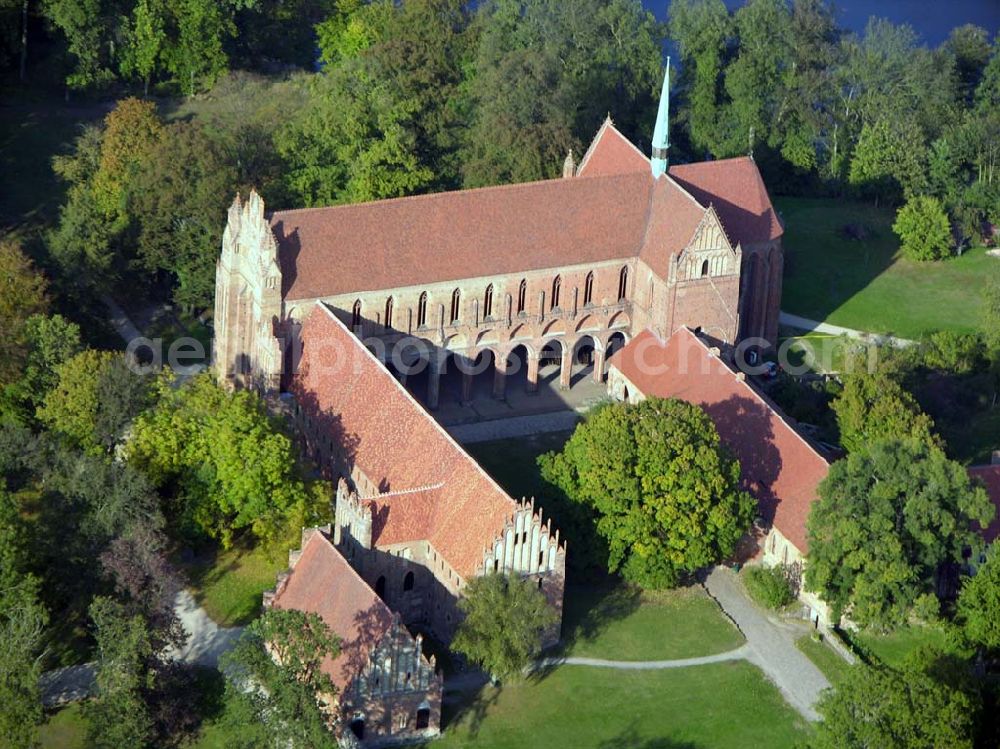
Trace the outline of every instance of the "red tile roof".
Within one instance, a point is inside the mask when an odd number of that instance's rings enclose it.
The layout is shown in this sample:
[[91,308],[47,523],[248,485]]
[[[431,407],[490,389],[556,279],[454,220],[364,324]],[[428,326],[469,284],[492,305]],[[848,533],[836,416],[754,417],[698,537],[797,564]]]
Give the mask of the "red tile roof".
[[987,542],[992,543],[1000,536],[1000,465],[973,466],[968,469],[970,476],[980,479],[984,484],[993,503],[997,509],[997,513],[991,523],[983,532],[983,536]]
[[364,581],[322,533],[316,532],[309,538],[287,582],[274,599],[273,606],[282,609],[292,609],[318,614],[334,633],[341,637],[341,651],[336,659],[325,658],[322,668],[342,693],[368,660],[371,651],[389,630],[394,620],[393,614],[386,605]]
[[[732,242],[745,244],[778,237],[783,233],[754,162],[747,157],[671,167],[672,181],[660,180],[655,192],[648,159],[607,120],[580,164],[579,177],[409,197],[361,204],[282,211],[270,214],[269,221],[278,243],[283,273],[283,296],[289,301],[479,277],[485,277],[635,257],[640,251],[651,252],[656,263],[689,242],[693,206],[714,205]],[[648,221],[651,201],[665,205],[666,213],[653,213],[655,221]]]
[[744,485],[758,500],[761,514],[804,554],[808,551],[805,523],[819,484],[828,472],[829,462],[786,421],[779,409],[710,350],[708,345],[687,328],[679,328],[666,342],[662,341],[646,329],[608,361],[615,367],[645,395],[681,399],[701,406],[713,420],[723,441],[740,461]]
[[294,389],[302,407],[326,420],[326,431],[351,456],[351,460],[382,493],[400,492],[395,496],[374,498],[373,539],[381,544],[428,539],[454,570],[464,577],[472,576],[482,561],[483,551],[493,542],[518,505],[466,453],[340,321],[323,304],[317,304],[302,327],[302,358]]
[[650,162],[646,156],[614,126],[610,118],[606,118],[577,169],[577,175],[590,177],[636,173],[652,174]]
[[690,242],[696,230],[706,213],[706,209],[669,177],[664,177],[657,180],[654,187],[646,233],[639,257],[663,277],[667,277],[670,258],[682,251]]
[[478,277],[486,277],[577,264],[634,257],[644,235],[652,177],[648,172],[587,179],[564,179],[409,197],[372,203],[276,212],[269,217],[282,259],[284,295],[287,299],[304,299]]
[[713,204],[731,240],[744,244],[767,241],[781,237],[783,229],[771,202],[757,166],[752,159],[745,157],[671,166],[668,172],[703,205]]

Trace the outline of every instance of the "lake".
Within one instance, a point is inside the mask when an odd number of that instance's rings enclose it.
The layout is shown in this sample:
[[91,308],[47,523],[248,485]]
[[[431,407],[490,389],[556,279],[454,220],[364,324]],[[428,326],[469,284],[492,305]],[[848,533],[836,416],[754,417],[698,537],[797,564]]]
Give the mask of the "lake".
[[[920,34],[923,40],[932,46],[936,46],[945,40],[952,28],[969,23],[984,27],[994,36],[1000,29],[1000,0],[861,0],[844,0],[835,5],[838,22],[842,27],[859,32],[864,29],[870,16],[884,17],[895,23],[908,23]],[[665,20],[669,0],[643,0],[643,4],[660,20]],[[726,5],[732,9],[740,7],[745,3],[741,0],[726,0]]]

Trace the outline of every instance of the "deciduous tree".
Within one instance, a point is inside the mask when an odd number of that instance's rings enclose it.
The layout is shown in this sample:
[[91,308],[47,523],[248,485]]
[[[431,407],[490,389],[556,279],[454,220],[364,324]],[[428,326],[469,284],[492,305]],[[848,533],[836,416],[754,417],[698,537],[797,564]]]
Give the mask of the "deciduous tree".
[[844,389],[831,405],[837,417],[841,445],[850,452],[861,450],[878,440],[909,437],[930,443],[937,443],[936,438],[933,434],[933,422],[920,408],[914,397],[905,390],[893,374],[882,370],[869,373],[862,372],[849,375],[844,378]]
[[11,239],[1,239],[0,244],[0,327],[4,331],[0,341],[0,385],[10,383],[19,378],[28,353],[27,322],[31,316],[45,311],[48,304],[46,279],[23,252],[19,243]]
[[994,549],[989,555],[985,563],[978,568],[974,576],[964,580],[957,605],[957,620],[966,639],[974,645],[988,651],[1000,651],[1000,554]]
[[540,652],[544,634],[558,623],[557,615],[533,581],[517,576],[490,574],[475,578],[468,583],[458,606],[464,615],[451,645],[454,649],[485,669],[494,679],[505,680],[518,675]]
[[561,453],[551,455],[542,463],[543,477],[564,491],[569,498],[594,510],[598,532],[610,546],[609,568],[648,588],[675,586],[683,576],[726,557],[749,528],[757,503],[739,487],[740,466],[722,445],[713,422],[699,407],[682,401],[650,398],[637,405],[615,404],[597,410],[577,428]]
[[[973,522],[985,527],[995,512],[983,488],[973,486],[964,467],[948,459],[940,449],[918,439],[872,442],[868,447],[851,452],[846,459],[834,463],[819,489],[819,500],[813,503],[807,523],[809,542],[809,562],[805,571],[806,584],[832,606],[837,617],[844,612],[860,626],[888,629],[905,623],[920,598],[934,595],[936,574],[941,563],[962,563],[964,550],[981,548],[982,543]],[[928,608],[929,600],[921,600],[921,608]]]
[[902,252],[911,259],[922,261],[939,260],[950,256],[953,242],[949,220],[939,201],[934,197],[919,195],[913,197],[899,209],[893,229],[900,239]]

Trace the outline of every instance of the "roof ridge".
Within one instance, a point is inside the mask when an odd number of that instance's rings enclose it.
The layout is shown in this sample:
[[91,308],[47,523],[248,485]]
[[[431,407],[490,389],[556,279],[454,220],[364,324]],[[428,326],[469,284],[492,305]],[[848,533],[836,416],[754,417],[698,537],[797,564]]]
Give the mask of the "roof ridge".
[[[514,183],[409,195],[392,198],[364,201],[355,203],[343,203],[324,206],[317,206],[287,209],[272,212],[266,215],[267,221],[272,222],[278,217],[325,211],[344,210],[375,205],[386,205],[446,198],[448,196],[476,194],[486,192],[499,192],[544,186],[572,184],[573,180],[553,178]],[[590,178],[594,180],[603,179],[610,181],[615,180],[634,179],[638,173],[632,173],[600,175]]]
[[[391,620],[396,615],[393,611],[364,579],[336,547],[330,539],[321,530],[311,535],[301,550],[303,556],[309,546],[317,537],[322,539],[322,544],[343,561],[343,565],[350,570],[349,574],[355,581],[360,583],[389,615]],[[295,569],[293,569],[291,574],[295,575]],[[276,600],[281,597],[277,595]]]
[[[736,370],[720,356],[713,354],[707,343],[697,335],[687,326],[680,326],[675,332],[683,330],[703,348],[708,356],[717,360],[733,375],[737,382],[745,388],[788,428],[815,456],[829,465],[830,461],[803,435],[789,421],[789,417],[772,401],[767,396],[756,389],[746,378],[744,373]],[[737,375],[744,374],[742,378]]]
[[[603,136],[609,129],[636,152],[640,157],[649,163],[649,158],[615,126],[612,118],[608,115],[595,135],[590,144],[583,158],[577,167],[576,173],[579,177],[585,167]],[[610,175],[597,175],[597,177],[604,176]]]
[[439,489],[444,487],[446,482],[442,481],[437,483],[411,488],[359,496],[358,499],[363,501],[383,499],[435,490]]

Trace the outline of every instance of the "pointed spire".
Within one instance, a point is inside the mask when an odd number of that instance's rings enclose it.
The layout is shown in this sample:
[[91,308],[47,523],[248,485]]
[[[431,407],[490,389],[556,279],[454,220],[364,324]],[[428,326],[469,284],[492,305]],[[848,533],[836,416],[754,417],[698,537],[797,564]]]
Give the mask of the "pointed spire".
[[669,98],[670,76],[670,60],[668,56],[657,117],[653,134],[651,160],[652,173],[655,179],[666,173],[668,165],[669,131]]

